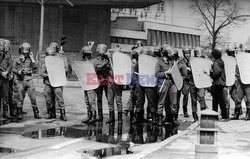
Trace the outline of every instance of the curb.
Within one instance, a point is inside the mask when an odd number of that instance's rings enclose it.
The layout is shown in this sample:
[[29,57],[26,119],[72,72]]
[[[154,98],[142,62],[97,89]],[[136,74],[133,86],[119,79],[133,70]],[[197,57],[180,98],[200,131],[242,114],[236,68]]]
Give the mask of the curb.
[[134,153],[133,158],[137,158],[138,159],[143,158],[152,153],[162,148],[174,140],[190,132],[191,131],[192,131],[199,126],[199,121],[196,122],[191,125],[185,130],[183,131],[179,134],[174,135],[159,143],[158,144],[156,147],[149,150],[146,150],[141,152],[137,154],[135,154]]

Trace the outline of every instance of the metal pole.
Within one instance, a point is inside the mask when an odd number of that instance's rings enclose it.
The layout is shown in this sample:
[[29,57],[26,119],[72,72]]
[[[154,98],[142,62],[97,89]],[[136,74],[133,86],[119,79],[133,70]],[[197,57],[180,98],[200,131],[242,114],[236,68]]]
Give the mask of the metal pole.
[[41,0],[41,13],[40,26],[40,30],[39,45],[39,52],[42,52],[43,48],[43,44],[44,30],[44,0]]

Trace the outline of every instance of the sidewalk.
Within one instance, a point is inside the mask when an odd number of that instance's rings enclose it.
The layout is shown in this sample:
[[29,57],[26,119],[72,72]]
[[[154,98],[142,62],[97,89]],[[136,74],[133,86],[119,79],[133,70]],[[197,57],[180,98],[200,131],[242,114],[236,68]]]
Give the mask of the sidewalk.
[[167,158],[179,159],[183,158],[188,159],[237,159],[235,158],[244,159],[249,159],[250,157],[250,121],[238,120],[232,120],[228,122],[218,122],[219,131],[217,136],[218,140],[217,144],[218,148],[218,154],[204,153],[198,153],[200,154],[195,153],[195,146],[197,143],[198,138],[197,133],[197,129],[192,130],[182,136],[174,139],[169,143],[161,148],[141,158],[149,159],[154,158],[160,159]]

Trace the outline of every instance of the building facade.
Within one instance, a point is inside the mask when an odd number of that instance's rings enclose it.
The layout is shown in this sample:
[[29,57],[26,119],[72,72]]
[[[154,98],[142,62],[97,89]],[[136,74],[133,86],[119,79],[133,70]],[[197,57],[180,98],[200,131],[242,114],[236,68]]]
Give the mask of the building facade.
[[200,45],[200,40],[201,30],[197,27],[197,23],[198,17],[193,14],[191,7],[191,0],[166,0],[161,3],[156,4],[142,9],[133,9],[129,8],[123,9],[115,9],[117,8],[111,10],[112,14],[111,17],[112,21],[111,26],[111,44],[115,45],[120,44],[125,45],[123,44],[133,45],[136,40],[142,40],[145,44],[153,46],[161,45],[165,44],[169,44],[177,48],[180,48],[184,46],[189,46],[193,48]]
[[[70,0],[71,4],[68,4],[66,0],[53,0],[45,2],[44,6],[45,10],[44,17],[44,40],[43,38],[44,45],[43,50],[53,41],[60,42],[60,38],[64,35],[68,38],[63,50],[74,60],[80,58],[79,51],[83,45],[87,45],[87,41],[94,41],[95,44],[104,43],[110,46],[111,14],[110,10],[114,7],[117,8],[124,7],[129,8],[133,7],[137,8],[149,6],[149,5],[161,2],[161,0],[118,0]],[[0,38],[5,38],[11,40],[12,47],[11,49],[14,54],[18,54],[18,48],[23,42],[27,42],[31,43],[34,54],[38,51],[40,28],[41,8],[38,0],[0,0]]]

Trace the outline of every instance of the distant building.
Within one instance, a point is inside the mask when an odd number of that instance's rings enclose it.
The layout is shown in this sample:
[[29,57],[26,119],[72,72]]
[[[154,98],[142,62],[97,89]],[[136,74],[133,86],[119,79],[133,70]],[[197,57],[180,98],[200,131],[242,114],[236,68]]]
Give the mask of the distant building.
[[[44,46],[43,50],[53,41],[59,42],[62,35],[67,36],[67,42],[63,48],[73,61],[74,59],[80,58],[79,51],[83,45],[87,45],[87,41],[95,41],[94,49],[98,43],[104,43],[110,46],[110,30],[111,8],[143,8],[153,4],[161,2],[161,0],[111,0],[70,0],[73,6],[69,5],[66,0],[43,0],[47,3],[45,5],[44,26]],[[40,23],[40,5],[38,0],[0,0],[0,38],[5,38],[11,40],[12,46],[12,51],[16,54],[18,54],[18,46],[24,42],[30,42],[34,53],[38,52],[38,47]]]
[[153,46],[165,44],[169,44],[177,48],[180,48],[184,46],[189,46],[193,48],[200,45],[200,39],[201,31],[197,25],[197,21],[198,17],[193,14],[191,7],[191,0],[165,0],[164,2],[149,6],[143,9],[133,9],[129,8],[121,9],[117,9],[115,8],[111,10],[111,17],[112,21],[111,26],[111,45],[121,44],[128,49],[132,45],[134,45],[136,40],[142,40],[145,44]]

